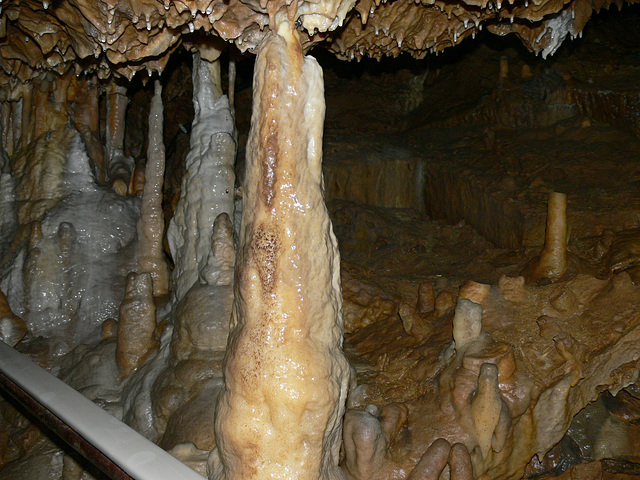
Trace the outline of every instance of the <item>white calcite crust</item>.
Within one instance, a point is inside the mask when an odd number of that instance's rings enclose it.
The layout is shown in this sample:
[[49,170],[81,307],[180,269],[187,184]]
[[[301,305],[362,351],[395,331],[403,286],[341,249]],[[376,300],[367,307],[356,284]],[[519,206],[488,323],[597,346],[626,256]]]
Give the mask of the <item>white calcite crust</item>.
[[174,297],[179,301],[198,280],[200,272],[206,269],[210,258],[214,221],[222,213],[227,213],[233,219],[234,203],[234,185],[235,181],[234,166],[236,148],[234,122],[227,97],[221,94],[216,71],[219,75],[219,65],[200,58],[196,53],[193,66],[194,104],[195,113],[191,131],[190,150],[186,158],[186,170],[182,183],[181,196],[167,232],[168,241],[175,266],[173,273]]
[[[136,221],[139,215],[138,200],[134,198],[123,198],[96,185],[80,135],[75,132],[64,135],[64,141],[48,147],[63,158],[63,168],[51,176],[51,181],[59,186],[55,206],[43,212],[40,218],[32,227],[31,241],[18,249],[6,265],[0,284],[7,297],[11,309],[24,320],[31,335],[60,336],[68,343],[93,341],[99,338],[102,322],[109,318],[115,318],[124,292],[124,277],[131,269],[132,246],[134,242]],[[32,203],[23,200],[23,206],[26,210]]]

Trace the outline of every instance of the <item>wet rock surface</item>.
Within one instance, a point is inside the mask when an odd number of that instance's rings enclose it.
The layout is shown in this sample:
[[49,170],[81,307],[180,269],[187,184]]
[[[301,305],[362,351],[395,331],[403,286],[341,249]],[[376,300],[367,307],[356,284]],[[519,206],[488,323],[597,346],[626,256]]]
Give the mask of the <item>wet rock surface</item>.
[[[640,235],[637,161],[640,151],[636,125],[637,42],[631,35],[617,45],[609,29],[635,30],[634,17],[620,17],[586,30],[584,41],[564,50],[545,64],[510,44],[489,43],[406,69],[364,64],[364,74],[325,65],[327,112],[324,141],[325,194],[340,249],[345,328],[344,350],[352,370],[336,475],[356,479],[517,478],[627,479],[639,476],[640,406],[638,389],[640,317]],[[216,476],[215,405],[224,390],[223,367],[232,304],[234,253],[239,231],[234,229],[233,209],[248,184],[241,166],[234,185],[228,160],[223,213],[209,214],[193,232],[198,255],[175,255],[174,279],[186,274],[174,304],[153,297],[147,280],[143,295],[125,297],[125,275],[137,268],[135,234],[143,159],[138,157],[128,185],[110,184],[88,139],[98,131],[87,117],[79,134],[62,128],[54,107],[72,103],[54,100],[53,89],[33,96],[51,124],[48,135],[41,125],[23,124],[37,147],[29,154],[26,137],[0,166],[3,239],[2,290],[8,298],[1,319],[2,334],[33,359],[206,475]],[[0,409],[0,478],[89,478],[75,462],[4,401]],[[201,189],[190,192],[190,178],[199,177],[194,166],[212,150],[231,151],[226,145],[206,142],[217,134],[233,144],[233,131],[210,129],[184,166],[185,151],[169,151],[164,206],[167,220],[175,214],[179,189],[194,211],[211,184],[200,175]],[[519,276],[544,251],[547,204],[551,192],[567,194],[566,262],[560,275]],[[175,82],[164,87],[169,125],[174,146],[187,135],[169,119],[191,120],[178,99],[192,91]],[[236,102],[241,153],[246,149],[249,88],[244,87]],[[117,363],[118,343],[132,351],[124,381]],[[151,96],[150,87],[140,87],[131,104],[144,111]],[[123,152],[135,152],[145,142],[132,134],[124,137]],[[381,5],[380,19],[391,19],[401,3]],[[188,231],[187,207],[174,221]],[[132,321],[115,322],[120,304]],[[90,308],[84,296],[107,306]],[[87,146],[88,162],[78,142],[81,137]],[[189,61],[175,70],[190,73]],[[70,331],[83,342],[68,341]],[[144,330],[129,327],[143,320]],[[351,23],[339,35],[350,36]],[[100,241],[88,242],[92,230]],[[151,33],[157,17],[150,15]]]

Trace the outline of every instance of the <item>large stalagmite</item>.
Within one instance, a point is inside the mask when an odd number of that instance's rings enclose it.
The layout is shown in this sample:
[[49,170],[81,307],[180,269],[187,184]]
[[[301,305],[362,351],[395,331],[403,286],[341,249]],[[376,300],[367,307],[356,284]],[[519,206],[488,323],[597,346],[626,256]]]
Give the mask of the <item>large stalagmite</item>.
[[298,35],[287,21],[282,21],[275,35],[270,35],[260,47],[256,61],[254,81],[254,101],[248,147],[235,302],[225,368],[225,390],[218,404],[216,431],[223,467],[216,477],[227,479],[334,479],[345,477],[338,465],[342,417],[349,373],[348,365],[342,351],[342,299],[339,281],[339,253],[322,195],[321,152],[324,106],[322,71],[315,59],[303,56]]

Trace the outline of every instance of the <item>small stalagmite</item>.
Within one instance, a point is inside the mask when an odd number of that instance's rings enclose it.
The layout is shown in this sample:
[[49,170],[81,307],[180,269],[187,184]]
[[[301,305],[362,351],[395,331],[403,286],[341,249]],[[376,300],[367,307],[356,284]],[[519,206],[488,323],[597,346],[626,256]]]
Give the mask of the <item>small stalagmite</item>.
[[236,294],[225,367],[225,388],[217,406],[216,433],[222,466],[215,478],[230,480],[273,479],[324,480],[345,478],[338,466],[342,421],[349,377],[349,367],[342,351],[343,321],[337,244],[323,199],[322,187],[321,152],[324,109],[322,70],[314,59],[303,55],[298,34],[287,20],[281,19],[276,34],[270,34],[261,45],[257,55],[254,78],[254,101],[248,145],[242,222],[236,274]]
[[145,174],[145,180],[141,204],[141,213],[137,224],[138,246],[137,258],[139,271],[150,273],[153,280],[153,295],[157,297],[168,294],[169,284],[169,274],[163,251],[164,218],[162,206],[162,202],[165,162],[165,152],[163,140],[163,122],[162,87],[160,81],[156,79],[154,96],[151,103],[149,117],[149,136]]
[[376,412],[372,412],[372,404],[365,410],[349,410],[345,413],[344,422],[344,443],[345,461],[343,467],[347,473],[349,478],[360,480],[375,478],[376,474],[383,466],[388,445],[381,423]]
[[478,379],[478,387],[474,397],[471,403],[471,413],[476,431],[477,439],[482,455],[483,459],[487,459],[488,454],[491,448],[493,436],[499,421],[502,408],[502,401],[499,388],[498,379],[498,368],[495,364],[486,363],[482,365]]
[[116,356],[118,367],[123,378],[127,377],[143,364],[148,357],[159,346],[155,335],[156,323],[156,310],[153,298],[151,274],[147,273],[130,273],[127,277],[125,295],[120,310],[117,331],[117,341]]
[[567,221],[566,214],[567,198],[566,194],[555,192],[549,194],[546,226],[545,243],[543,249],[538,258],[533,260],[533,262],[526,266],[522,274],[526,278],[528,282],[533,283],[545,278],[553,282],[557,281],[563,276],[567,269],[568,260],[567,255]]
[[[407,478],[407,480],[436,480],[441,476],[448,462],[451,450],[451,446],[447,440],[440,438],[435,441],[429,446]],[[458,480],[456,477],[450,476],[454,480]]]
[[472,342],[482,335],[482,306],[464,298],[457,301],[453,323],[453,336],[455,343],[456,350],[459,352],[464,350]]

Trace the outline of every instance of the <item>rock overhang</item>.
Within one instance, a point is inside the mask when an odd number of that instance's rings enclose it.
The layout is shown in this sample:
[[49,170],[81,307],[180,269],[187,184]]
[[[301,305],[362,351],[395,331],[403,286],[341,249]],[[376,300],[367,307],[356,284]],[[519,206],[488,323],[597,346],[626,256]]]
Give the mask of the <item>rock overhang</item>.
[[515,34],[530,51],[547,56],[554,53],[566,39],[578,36],[593,13],[614,4],[621,9],[623,0],[387,0],[298,0],[295,4],[289,1],[243,0],[16,0],[0,2],[0,67],[6,83],[11,78],[23,81],[46,78],[51,73],[96,73],[101,79],[114,75],[130,79],[139,71],[162,72],[173,52],[181,45],[190,48],[201,44],[203,36],[234,44],[241,51],[254,52],[269,30],[277,12],[284,11],[295,21],[305,50],[320,44],[342,59],[381,58],[406,52],[419,59],[458,44],[467,37],[473,37],[484,28],[496,35]]

